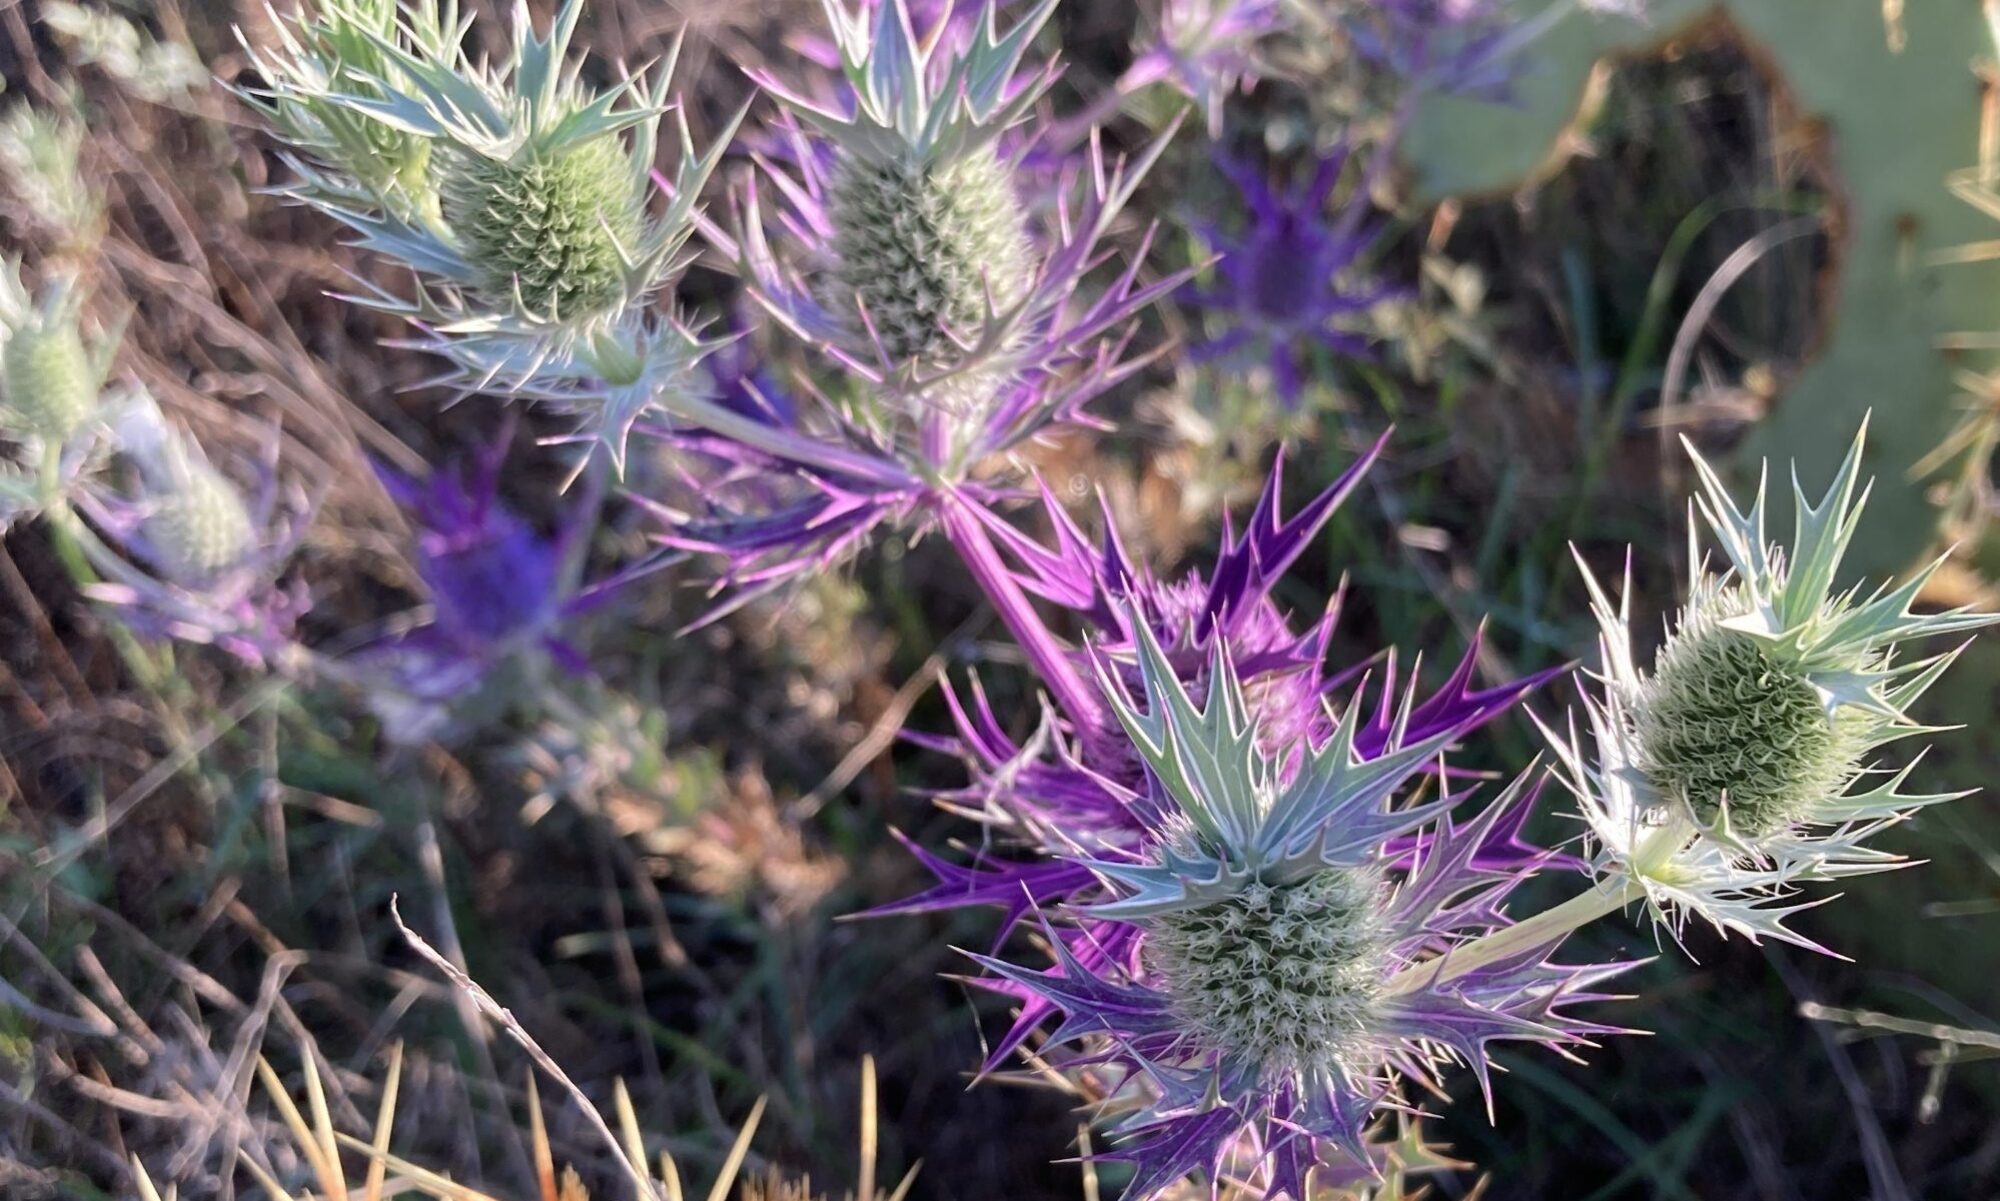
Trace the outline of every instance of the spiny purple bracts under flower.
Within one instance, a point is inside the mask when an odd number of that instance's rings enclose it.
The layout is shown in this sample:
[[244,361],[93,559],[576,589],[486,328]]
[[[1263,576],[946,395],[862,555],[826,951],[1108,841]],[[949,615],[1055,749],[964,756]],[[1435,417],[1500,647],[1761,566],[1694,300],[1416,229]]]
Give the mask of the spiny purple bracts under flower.
[[[1289,519],[1281,513],[1282,460],[1241,534],[1230,532],[1213,571],[1164,585],[1135,566],[1111,533],[1100,548],[1092,545],[1052,497],[1046,498],[1057,549],[1043,547],[1008,527],[996,526],[1004,545],[1020,564],[1023,588],[1072,610],[1096,633],[1097,684],[1108,724],[1084,729],[1049,718],[1029,743],[1017,743],[976,684],[966,699],[948,691],[957,737],[912,740],[965,759],[976,781],[947,800],[988,827],[994,847],[965,867],[917,850],[939,882],[932,889],[877,912],[890,913],[992,905],[1007,910],[996,946],[1020,919],[1038,908],[1059,912],[1069,953],[1089,965],[1137,936],[1081,914],[1117,894],[1080,857],[1137,864],[1160,852],[1161,798],[1142,751],[1113,715],[1123,696],[1142,686],[1143,647],[1154,646],[1182,689],[1205,703],[1212,697],[1217,663],[1225,663],[1255,727],[1255,748],[1280,781],[1294,777],[1336,727],[1326,703],[1356,672],[1327,676],[1324,662],[1338,602],[1302,632],[1293,628],[1270,595],[1282,575],[1306,549],[1379,451],[1380,443],[1336,482]],[[1404,742],[1450,741],[1506,710],[1554,672],[1482,691],[1471,687],[1476,646],[1442,687],[1420,703],[1398,690],[1393,658],[1386,664],[1379,699],[1371,709],[1361,692],[1347,699],[1354,754],[1372,761]],[[1523,806],[1490,827],[1473,860],[1480,872],[1523,870],[1554,859],[1519,839]],[[989,1063],[999,1064],[1058,1011],[1050,999],[1022,992],[1022,1011]],[[1392,869],[1403,870],[1430,852],[1430,831],[1385,837],[1382,853]]]
[[256,667],[284,666],[297,655],[291,629],[310,604],[303,585],[280,586],[276,580],[304,538],[315,506],[299,488],[280,486],[276,470],[277,438],[273,429],[265,460],[255,468],[259,486],[247,497],[216,467],[184,428],[167,420],[150,397],[141,393],[125,404],[111,435],[120,455],[136,468],[132,489],[121,493],[108,485],[79,492],[76,506],[104,535],[85,539],[85,549],[103,580],[87,589],[93,598],[117,608],[123,621],[144,636],[215,645]]
[[380,464],[377,475],[416,531],[415,560],[418,573],[433,601],[436,614],[429,628],[435,636],[469,654],[484,654],[517,635],[545,628],[558,614],[558,580],[564,547],[556,540],[546,539],[504,505],[498,497],[498,475],[507,450],[506,440],[481,450],[466,468],[438,470],[421,482]]
[[[1219,642],[1211,659],[1207,702],[1196,703],[1145,622],[1134,618],[1140,689],[1130,690],[1103,660],[1097,678],[1148,770],[1147,804],[1134,807],[1145,834],[1135,848],[1077,851],[1065,867],[1087,866],[1102,888],[1048,912],[1058,895],[1052,867],[1032,879],[1054,968],[1035,971],[994,955],[972,957],[997,978],[989,986],[1023,1001],[1023,1023],[1060,1017],[1042,1050],[1056,1062],[1119,1075],[1133,1113],[1118,1125],[1115,1157],[1138,1165],[1127,1197],[1145,1201],[1193,1172],[1215,1173],[1224,1157],[1257,1161],[1266,1196],[1308,1197],[1309,1178],[1322,1163],[1371,1163],[1363,1133],[1379,1113],[1405,1107],[1405,1081],[1433,1090],[1448,1063],[1465,1063],[1488,1090],[1488,1047],[1499,1040],[1570,1046],[1615,1029],[1573,1016],[1570,1007],[1605,998],[1592,989],[1626,964],[1553,964],[1556,939],[1451,975],[1424,970],[1464,943],[1512,925],[1502,910],[1507,896],[1538,869],[1541,857],[1519,851],[1518,826],[1534,796],[1524,776],[1462,825],[1450,816],[1465,796],[1411,804],[1401,795],[1480,714],[1421,739],[1409,733],[1416,700],[1406,693],[1376,754],[1362,752],[1359,706],[1351,704],[1326,735],[1271,753],[1236,668]],[[964,870],[946,868],[948,882],[975,883]]]
[[1225,157],[1218,164],[1239,189],[1247,206],[1245,227],[1235,235],[1205,224],[1202,233],[1219,252],[1213,286],[1189,292],[1191,302],[1227,317],[1231,327],[1197,349],[1204,358],[1219,358],[1253,345],[1266,355],[1281,398],[1295,406],[1303,389],[1303,357],[1315,344],[1347,357],[1367,354],[1367,338],[1348,327],[1354,318],[1395,293],[1375,281],[1352,278],[1358,258],[1374,239],[1379,226],[1367,220],[1369,197],[1356,193],[1339,216],[1329,219],[1325,208],[1348,160],[1345,149],[1322,160],[1308,184],[1287,194],[1276,193],[1258,172]]

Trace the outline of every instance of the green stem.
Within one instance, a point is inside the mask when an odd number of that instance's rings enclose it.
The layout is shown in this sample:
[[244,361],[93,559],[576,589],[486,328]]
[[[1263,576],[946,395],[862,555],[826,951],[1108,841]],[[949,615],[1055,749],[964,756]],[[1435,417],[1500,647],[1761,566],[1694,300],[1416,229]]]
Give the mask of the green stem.
[[1532,949],[1553,944],[1569,933],[1644,897],[1644,888],[1629,876],[1589,890],[1514,925],[1452,948],[1448,954],[1408,967],[1390,979],[1384,995],[1393,998],[1456,979],[1494,962],[1510,958]]

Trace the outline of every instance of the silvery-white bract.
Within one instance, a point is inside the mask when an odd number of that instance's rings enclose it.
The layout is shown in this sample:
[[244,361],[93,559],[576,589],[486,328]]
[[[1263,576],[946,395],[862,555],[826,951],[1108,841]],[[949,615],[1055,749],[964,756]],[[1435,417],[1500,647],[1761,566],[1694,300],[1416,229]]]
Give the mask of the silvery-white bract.
[[1797,884],[1896,868],[1908,861],[1866,843],[1915,811],[1965,794],[1903,792],[1916,762],[1891,771],[1869,758],[1877,748],[1930,730],[1909,718],[1909,708],[1958,656],[1959,647],[1921,658],[1897,658],[1903,643],[1990,625],[1997,617],[1960,610],[1924,615],[1910,612],[1937,562],[1897,586],[1841,587],[1836,577],[1867,497],[1859,475],[1865,427],[1821,500],[1813,504],[1794,475],[1795,531],[1789,547],[1766,538],[1764,480],[1747,512],[1737,506],[1714,470],[1689,446],[1702,486],[1694,505],[1724,551],[1728,569],[1713,573],[1697,554],[1690,517],[1690,562],[1698,564],[1683,607],[1650,670],[1641,670],[1630,651],[1629,596],[1615,605],[1587,568],[1583,569],[1600,629],[1602,693],[1585,699],[1588,741],[1571,727],[1552,740],[1594,837],[1596,871],[1645,900],[1654,917],[1677,937],[1689,915],[1701,916],[1722,930],[1813,945],[1783,924],[1789,915],[1814,903],[1793,901]]

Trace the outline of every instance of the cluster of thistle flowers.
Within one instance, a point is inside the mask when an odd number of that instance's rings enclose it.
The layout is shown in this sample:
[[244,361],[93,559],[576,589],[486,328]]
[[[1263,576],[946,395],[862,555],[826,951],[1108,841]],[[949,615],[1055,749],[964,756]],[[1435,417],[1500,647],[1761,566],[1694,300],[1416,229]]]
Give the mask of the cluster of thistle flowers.
[[74,565],[96,599],[118,608],[129,624],[151,635],[221,645],[246,660],[265,663],[281,657],[301,598],[274,585],[276,570],[295,548],[305,526],[306,504],[267,473],[252,494],[217,468],[185,428],[167,419],[144,389],[108,385],[118,339],[114,332],[87,333],[76,280],[59,276],[36,299],[25,286],[18,262],[0,266],[0,436],[15,445],[11,460],[0,463],[0,529],[17,520],[44,518],[66,549],[78,552]]
[[275,427],[266,453],[254,462],[215,462],[183,424],[168,417],[142,387],[111,383],[118,333],[88,330],[80,287],[60,275],[36,296],[25,286],[19,263],[0,264],[0,435],[13,449],[0,463],[0,531],[18,521],[44,518],[92,598],[109,606],[125,625],[147,638],[217,646],[252,667],[359,683],[399,736],[422,739],[438,733],[457,705],[501,666],[547,661],[581,671],[581,657],[560,636],[565,621],[598,605],[626,580],[617,576],[584,588],[562,569],[581,523],[573,519],[553,538],[542,535],[498,500],[498,470],[509,440],[505,435],[468,465],[413,479],[384,466],[381,480],[417,534],[411,557],[431,602],[428,613],[338,660],[309,650],[297,640],[296,625],[310,605],[305,589],[285,575],[309,528],[315,505],[299,486],[280,482]]
[[[1055,545],[1040,545],[994,512],[1011,454],[1144,365],[1128,353],[1132,318],[1189,276],[1140,281],[1145,247],[1098,287],[1103,244],[1171,130],[1127,163],[1038,119],[1054,71],[1021,66],[1054,0],[1003,24],[990,9],[917,21],[903,0],[828,10],[839,77],[816,88],[763,80],[784,112],[749,138],[756,166],[721,222],[694,208],[714,158],[684,150],[661,216],[648,216],[645,188],[662,84],[588,92],[565,53],[579,7],[565,3],[545,40],[516,13],[513,55],[495,69],[465,59],[463,23],[437,5],[330,0],[263,64],[265,111],[301,156],[297,192],[420,273],[417,296],[363,300],[409,316],[461,385],[568,405],[615,462],[631,432],[660,437],[684,454],[703,499],[692,513],[659,502],[671,547],[720,555],[739,597],[832,564],[889,525],[942,529],[1025,651],[1053,703],[1031,738],[976,691],[961,702],[955,739],[977,779],[959,800],[1009,852],[963,865],[921,850],[940,883],[899,910],[992,904],[1039,925],[1054,966],[980,958],[1022,1010],[997,1057],[1037,1037],[1044,1055],[1111,1080],[1122,1156],[1139,1164],[1132,1196],[1150,1197],[1192,1173],[1253,1175],[1275,1196],[1372,1173],[1371,1129],[1459,1061],[1485,1082],[1493,1042],[1581,1043],[1609,1029],[1576,1012],[1622,964],[1562,962],[1560,944],[1581,924],[1640,902],[1677,938],[1689,916],[1753,937],[1786,938],[1797,885],[1896,864],[1867,840],[1938,796],[1902,791],[1911,769],[1878,775],[1869,756],[1917,729],[1904,714],[1951,658],[1895,660],[1899,643],[1984,623],[1975,614],[1911,615],[1918,582],[1865,595],[1832,584],[1858,512],[1858,448],[1818,506],[1800,496],[1790,549],[1765,540],[1762,496],[1744,515],[1704,466],[1702,507],[1731,564],[1694,582],[1687,612],[1649,674],[1625,652],[1624,616],[1592,585],[1606,630],[1604,689],[1556,751],[1594,837],[1585,861],[1526,846],[1519,833],[1542,785],[1533,768],[1477,808],[1441,757],[1543,680],[1474,688],[1471,654],[1435,693],[1325,666],[1335,609],[1299,627],[1270,592],[1354,484],[1368,460],[1296,516],[1280,514],[1278,478],[1207,576],[1155,580],[1112,539],[1096,547],[1050,502]],[[1365,223],[1354,206],[1322,228],[1336,161],[1294,200],[1254,189],[1251,232],[1231,242],[1213,299],[1288,357],[1306,336],[1340,349],[1346,295],[1330,289]],[[692,227],[739,267],[755,304],[824,357],[828,378],[786,397],[741,346],[719,353],[655,302]],[[1443,75],[1444,47],[1487,63],[1490,4],[1361,5],[1357,40],[1416,78]],[[408,493],[446,556],[461,528],[513,547],[507,527],[447,476]],[[1508,899],[1534,874],[1583,866],[1591,878],[1570,901],[1531,917],[1507,913]],[[1254,60],[1209,46],[1173,59],[1233,88],[1254,75]],[[1069,611],[1091,634],[1080,648],[1043,621],[1035,598]],[[519,626],[545,636],[541,593]]]
[[[245,93],[286,142],[296,181],[284,191],[349,226],[361,246],[413,270],[412,295],[365,287],[357,302],[407,318],[456,388],[548,403],[576,415],[578,440],[620,472],[633,433],[664,440],[689,478],[683,496],[651,495],[669,550],[720,556],[735,602],[840,561],[888,527],[943,530],[1073,717],[1092,708],[1083,676],[1040,627],[994,545],[993,503],[1004,497],[1016,450],[1059,427],[1092,424],[1086,405],[1148,363],[1129,346],[1139,311],[1190,281],[1193,269],[1142,282],[1150,231],[1139,239],[1126,268],[1098,281],[1107,239],[1174,126],[1128,159],[1107,156],[1089,129],[1049,118],[1045,98],[1059,70],[1023,65],[1056,0],[1042,0],[1003,22],[995,6],[827,5],[834,76],[795,87],[759,74],[782,112],[743,140],[757,169],[735,189],[728,219],[708,219],[696,205],[737,124],[701,155],[676,114],[680,155],[671,175],[652,169],[670,67],[596,91],[570,48],[583,5],[565,0],[543,36],[517,4],[506,57],[475,63],[464,47],[471,23],[449,0],[323,0],[304,16],[278,22],[279,44],[250,52],[263,82]],[[1268,347],[1281,393],[1297,393],[1302,345],[1359,351],[1351,320],[1388,292],[1344,279],[1372,237],[1365,179],[1331,224],[1321,211],[1345,164],[1334,158],[1295,196],[1281,196],[1245,171],[1253,227],[1241,236],[1217,233],[1219,283],[1191,297],[1234,321],[1208,350],[1223,355],[1252,340]],[[1114,97],[1165,84],[1218,114],[1221,97],[1259,79],[1261,46],[1289,28],[1286,6],[1240,2],[1167,4]],[[788,397],[742,345],[703,339],[668,299],[694,230],[739,268],[755,306],[819,352],[829,371]],[[1468,44],[1495,19],[1493,5],[1358,7],[1338,17],[1354,42],[1399,63]],[[1389,160],[1386,145],[1371,156],[1371,177]]]
[[[963,755],[976,781],[951,801],[990,830],[970,863],[917,849],[939,883],[889,912],[995,905],[1006,913],[986,983],[1021,1006],[989,1069],[1032,1040],[1044,1060],[1099,1076],[1121,1141],[1109,1154],[1137,1165],[1129,1197],[1150,1198],[1190,1174],[1261,1181],[1267,1195],[1302,1199],[1371,1178],[1381,1157],[1371,1138],[1461,1063],[1490,1098],[1489,1047],[1505,1040],[1569,1047],[1615,1030],[1576,1011],[1628,964],[1567,961],[1564,940],[1593,919],[1636,908],[1678,945],[1691,918],[1724,932],[1818,947],[1785,923],[1804,906],[1799,886],[1905,865],[1871,841],[1918,810],[1962,796],[1909,789],[1919,759],[1886,769],[1874,757],[1883,745],[1927,732],[1908,712],[1959,651],[1905,658],[1902,646],[1992,623],[1990,614],[1910,612],[1930,572],[1871,590],[1834,583],[1864,502],[1860,438],[1817,504],[1794,482],[1795,530],[1788,544],[1767,537],[1763,484],[1746,512],[1697,454],[1700,517],[1722,548],[1727,569],[1697,568],[1682,611],[1648,670],[1629,651],[1628,615],[1584,572],[1602,630],[1601,692],[1585,699],[1585,731],[1547,728],[1561,779],[1588,823],[1588,853],[1579,859],[1526,846],[1519,832],[1545,781],[1534,764],[1481,805],[1442,756],[1547,678],[1473,690],[1471,655],[1434,694],[1397,688],[1392,658],[1377,685],[1324,664],[1336,604],[1301,632],[1270,600],[1270,589],[1368,464],[1367,459],[1290,521],[1279,518],[1276,482],[1208,575],[1161,583],[1135,566],[1112,538],[1095,550],[1052,504],[1056,547],[1010,542],[1020,584],[1075,613],[1091,633],[1080,650],[1101,716],[1095,723],[1050,718],[1024,743],[975,691],[945,748]],[[1573,897],[1533,915],[1508,911],[1508,899],[1530,877],[1582,871]],[[1052,967],[1004,953],[1006,933],[1032,917]]]

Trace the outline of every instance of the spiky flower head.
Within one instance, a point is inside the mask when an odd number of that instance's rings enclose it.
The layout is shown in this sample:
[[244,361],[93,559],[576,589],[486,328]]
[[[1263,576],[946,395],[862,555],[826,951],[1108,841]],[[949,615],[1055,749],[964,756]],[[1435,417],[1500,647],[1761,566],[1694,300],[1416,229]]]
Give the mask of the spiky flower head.
[[1204,359],[1227,359],[1249,348],[1260,352],[1267,361],[1281,401],[1295,407],[1304,391],[1309,355],[1318,349],[1346,357],[1365,356],[1369,340],[1356,323],[1369,309],[1392,296],[1394,291],[1359,271],[1357,265],[1379,232],[1369,196],[1357,188],[1333,214],[1327,208],[1348,164],[1349,152],[1343,147],[1319,160],[1310,179],[1284,192],[1274,188],[1258,170],[1226,156],[1217,160],[1224,173],[1238,188],[1246,207],[1244,225],[1238,232],[1207,224],[1203,236],[1218,251],[1213,285],[1190,291],[1189,300],[1225,321],[1223,330],[1197,347]]
[[1699,564],[1678,618],[1649,670],[1639,668],[1630,650],[1629,595],[1616,606],[1584,568],[1600,630],[1602,695],[1586,698],[1590,750],[1572,727],[1557,749],[1597,841],[1596,869],[1643,892],[1654,916],[1677,934],[1688,916],[1697,914],[1721,929],[1812,945],[1784,925],[1798,883],[1892,869],[1907,861],[1865,843],[1917,810],[1964,794],[1903,792],[1917,760],[1891,771],[1871,760],[1876,748],[1927,732],[1908,712],[1963,648],[1912,658],[1902,644],[1990,625],[1996,617],[1962,610],[1920,615],[1909,610],[1938,564],[1928,565],[1898,586],[1843,586],[1838,571],[1867,499],[1860,477],[1865,424],[1825,494],[1814,504],[1793,472],[1794,534],[1789,546],[1766,538],[1764,479],[1748,512],[1738,507],[1715,471],[1688,445],[1702,486],[1694,506],[1722,549],[1728,568],[1715,574],[1696,555],[1694,519],[1690,518],[1690,561]]
[[[1390,663],[1376,703],[1324,663],[1338,606],[1298,629],[1270,595],[1375,457],[1373,450],[1321,495],[1291,516],[1281,512],[1282,470],[1210,571],[1162,582],[1133,564],[1110,531],[1096,548],[1049,497],[1053,549],[996,524],[1026,589],[1075,612],[1094,637],[1083,659],[1104,720],[1094,725],[1052,716],[1027,744],[1015,743],[981,691],[960,702],[958,740],[932,742],[967,759],[976,781],[947,799],[988,827],[991,845],[966,866],[913,847],[938,884],[887,913],[988,905],[1007,911],[1002,933],[1039,912],[1058,963],[1047,973],[989,957],[990,986],[1020,1001],[1021,1012],[988,1061],[995,1068],[1039,1030],[1053,1040],[1037,1056],[1084,1072],[1106,1062],[1128,1078],[1116,1106],[1132,1113],[1120,1155],[1142,1163],[1136,1198],[1224,1160],[1297,1197],[1306,1171],[1339,1144],[1364,1178],[1369,1171],[1359,1132],[1389,1093],[1389,1065],[1428,1035],[1407,1024],[1413,1007],[1457,1001],[1404,1000],[1406,966],[1443,947],[1413,935],[1416,911],[1492,884],[1489,903],[1546,858],[1519,841],[1520,788],[1462,829],[1443,816],[1457,798],[1415,809],[1400,803],[1412,780],[1427,776],[1439,750],[1510,707],[1542,677],[1474,690],[1470,655],[1436,693],[1399,692]],[[1480,921],[1452,910],[1428,928],[1442,940],[1481,932]]]
[[1081,908],[1082,929],[1046,928],[1057,966],[1041,973],[993,956],[978,957],[1012,995],[1063,1015],[1050,1044],[1082,1043],[1076,1062],[1112,1068],[1146,1098],[1119,1126],[1125,1142],[1113,1155],[1139,1165],[1129,1196],[1148,1199],[1192,1171],[1210,1172],[1248,1145],[1269,1196],[1308,1197],[1311,1174],[1323,1163],[1368,1164],[1364,1133],[1378,1114],[1398,1105],[1402,1079],[1432,1088],[1444,1063],[1462,1060],[1485,1081],[1487,1045],[1499,1039],[1571,1044],[1605,1029],[1563,1012],[1620,965],[1565,966],[1547,962],[1552,945],[1455,975],[1438,969],[1453,946],[1508,925],[1500,903],[1540,862],[1517,844],[1526,776],[1462,827],[1449,817],[1460,795],[1415,804],[1403,795],[1464,728],[1408,738],[1415,697],[1404,695],[1376,754],[1364,754],[1361,704],[1327,716],[1330,733],[1270,749],[1234,664],[1218,649],[1209,667],[1206,703],[1192,699],[1161,643],[1141,624],[1137,641],[1141,702],[1110,663],[1100,664],[1100,683],[1147,770],[1147,792],[1138,805],[1153,833],[1145,848],[1081,858],[1080,865],[1107,883],[1110,896]]
[[[277,579],[304,537],[314,507],[297,487],[280,487],[272,460],[258,465],[259,487],[248,493],[214,464],[185,427],[163,415],[152,398],[140,392],[120,408],[110,442],[133,469],[132,487],[121,493],[106,487],[81,494],[78,507],[105,536],[89,536],[84,547],[105,582],[90,587],[92,597],[116,607],[128,624],[151,636],[216,644],[252,664],[268,666],[301,654],[289,636],[293,624],[309,603],[303,589],[280,587]],[[268,455],[274,461],[278,442],[273,430]]]
[[[424,334],[419,343],[454,363],[453,382],[469,390],[579,394],[629,384],[635,374],[625,362],[635,345],[654,343],[650,298],[679,268],[701,187],[721,153],[696,154],[684,118],[676,117],[681,152],[669,206],[652,213],[653,154],[673,63],[599,91],[586,84],[569,48],[583,11],[582,0],[563,0],[545,37],[537,35],[524,2],[513,9],[510,53],[497,63],[473,59],[463,45],[471,24],[450,0],[331,0],[314,17],[284,28],[279,50],[255,56],[266,83],[250,96],[299,155],[290,194],[333,215],[360,234],[360,245],[413,267],[421,283],[411,299],[375,291],[359,302],[408,318]],[[618,412],[588,423],[619,454],[631,417]]]
[[140,409],[122,419],[118,433],[120,451],[139,467],[143,512],[139,528],[151,564],[169,581],[190,588],[202,588],[247,563],[260,548],[248,501],[238,486],[212,464],[203,448],[183,429],[160,418],[156,410]]
[[101,231],[102,201],[101,191],[86,185],[80,169],[80,159],[86,130],[74,104],[53,111],[21,100],[0,116],[0,177],[38,222],[71,243],[91,243]]
[[17,261],[0,263],[0,430],[17,439],[35,438],[59,449],[99,415],[101,396],[115,346],[110,338],[88,343],[81,324],[81,294],[65,279],[46,288],[38,302],[25,288]]
[[370,705],[386,719],[391,738],[420,742],[476,723],[478,700],[502,700],[507,690],[487,687],[519,667],[522,679],[539,680],[544,661],[577,675],[589,671],[586,659],[564,636],[564,621],[601,604],[643,568],[583,589],[575,586],[573,552],[583,527],[580,515],[549,537],[512,511],[499,496],[500,472],[512,440],[511,422],[467,463],[440,469],[420,480],[381,465],[377,474],[415,532],[412,559],[433,608],[429,620],[361,650],[350,663]]
[[[1041,0],[1002,33],[991,0],[968,22],[948,13],[919,37],[906,0],[885,0],[868,13],[828,4],[848,91],[843,97],[811,99],[760,73],[757,77],[788,109],[764,137],[759,168],[738,190],[734,228],[705,222],[702,232],[742,269],[751,298],[833,361],[841,375],[801,390],[803,404],[783,413],[748,413],[693,395],[660,405],[679,423],[668,433],[686,446],[723,461],[728,479],[762,476],[752,488],[715,490],[712,508],[676,521],[667,536],[675,545],[729,556],[731,582],[761,589],[808,575],[859,546],[884,524],[926,527],[995,498],[998,472],[1018,470],[1006,453],[1059,423],[1090,424],[1086,406],[1145,364],[1127,352],[1137,312],[1187,279],[1187,271],[1141,283],[1139,273],[1152,233],[1141,238],[1128,269],[1104,279],[1102,242],[1171,135],[1171,128],[1129,161],[1108,161],[1098,148],[1031,171],[1023,157],[1032,136],[1010,132],[1053,73],[1018,68],[1054,1]],[[767,213],[759,180],[769,180],[779,203]],[[1032,181],[1038,194],[1024,206],[1016,189]],[[1007,176],[987,187],[990,166]]]
[[981,21],[931,32],[964,35],[949,41],[918,37],[906,0],[891,0],[849,11],[841,0],[824,3],[853,103],[844,113],[781,91],[794,113],[823,138],[833,160],[824,195],[830,260],[820,288],[824,307],[842,328],[846,351],[863,360],[915,365],[933,373],[960,360],[990,322],[1020,304],[1034,281],[1036,261],[1010,162],[998,142],[1029,110],[1053,77],[1048,71],[1027,82],[1015,78],[1021,57],[1054,10],[1054,0],[1043,0],[1002,35],[991,5]]
[[319,165],[321,172],[307,172],[291,191],[302,198],[372,204],[391,211],[418,215],[436,210],[436,193],[430,173],[431,139],[332,100],[338,91],[384,98],[404,80],[382,46],[402,43],[417,47],[426,58],[448,59],[462,31],[455,2],[406,4],[399,0],[320,0],[291,19],[274,16],[270,23],[278,39],[278,49],[267,51],[245,44],[253,64],[264,79],[264,88],[244,94],[297,155]]

